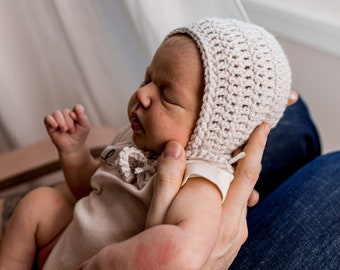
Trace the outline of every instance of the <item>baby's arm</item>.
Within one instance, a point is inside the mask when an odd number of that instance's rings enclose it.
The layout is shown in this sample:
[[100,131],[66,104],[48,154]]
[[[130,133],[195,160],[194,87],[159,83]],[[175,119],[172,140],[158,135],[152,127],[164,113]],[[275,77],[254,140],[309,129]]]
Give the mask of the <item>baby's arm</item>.
[[100,164],[91,156],[89,149],[85,143],[90,129],[90,125],[83,106],[81,105],[75,105],[72,111],[68,109],[54,111],[51,115],[48,115],[43,119],[48,133],[58,150],[61,166],[67,183],[76,198],[80,198],[86,195],[90,192],[90,181],[91,177]]
[[133,237],[123,242],[110,245],[102,250],[95,256],[84,264],[82,269],[99,269],[99,264],[110,266],[108,269],[201,269],[205,263],[216,243],[220,229],[222,210],[221,196],[219,191],[214,184],[201,178],[190,179],[179,192],[172,204],[165,219],[164,224],[152,227]]

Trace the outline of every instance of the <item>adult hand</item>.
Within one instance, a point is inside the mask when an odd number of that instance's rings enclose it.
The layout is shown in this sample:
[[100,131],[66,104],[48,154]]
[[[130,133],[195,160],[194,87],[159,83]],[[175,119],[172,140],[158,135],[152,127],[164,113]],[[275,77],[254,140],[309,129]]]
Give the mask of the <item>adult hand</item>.
[[219,238],[214,250],[204,268],[218,270],[226,269],[231,265],[237,254],[241,246],[245,241],[248,235],[248,231],[246,219],[247,209],[249,203],[252,199],[253,190],[261,170],[261,161],[268,134],[270,129],[268,124],[264,123],[255,129],[243,150],[247,155],[239,161],[235,171],[235,177],[230,186],[226,199],[223,204],[223,219]]
[[[270,128],[265,122],[255,130],[249,139],[243,151],[246,153],[246,157],[239,161],[235,170],[235,177],[229,188],[226,199],[223,204],[223,219],[219,238],[214,250],[204,268],[205,269],[223,270],[229,268],[242,245],[246,241],[248,234],[248,229],[246,220],[247,208],[255,205],[259,201],[259,196],[254,187],[258,179],[261,169],[261,161]],[[287,102],[287,107],[296,103],[299,97],[296,91],[291,90]]]
[[[245,241],[248,235],[248,230],[246,221],[247,207],[255,205],[258,200],[258,194],[254,189],[257,180],[261,169],[261,161],[269,130],[269,125],[264,123],[255,130],[250,138],[243,151],[246,152],[246,157],[239,161],[235,171],[235,177],[230,186],[227,197],[223,205],[223,220],[218,241],[213,251],[204,268],[205,269],[222,270],[226,269],[231,265],[237,254],[241,246]],[[180,187],[183,178],[185,167],[185,155],[183,147],[179,144],[175,142],[169,142],[166,147],[159,161],[158,170],[158,174],[154,188],[154,195],[151,206],[149,210],[146,227],[154,226],[163,222],[166,213],[173,199],[176,195]],[[105,265],[105,256],[101,256],[105,252],[101,252],[84,263],[81,267],[82,270],[101,269],[110,269],[110,265]],[[287,106],[294,104],[298,99],[298,95],[295,91],[291,91]]]
[[[154,192],[152,201],[150,206],[146,223],[147,228],[163,223],[166,214],[172,201],[178,192],[180,188],[184,174],[186,161],[184,149],[182,145],[173,141],[167,142],[167,144],[159,160],[157,171],[157,177],[154,183]],[[80,267],[81,270],[99,270],[112,269],[112,265],[110,265],[110,260],[108,259],[110,247],[108,247],[103,249],[93,257],[83,263]]]
[[174,141],[167,142],[167,144],[159,160],[157,171],[157,177],[154,183],[153,192],[153,196],[152,201],[150,205],[146,222],[146,228],[162,224],[164,220],[172,201],[177,194],[180,188],[184,174],[186,163],[185,151],[182,145]]
[[294,104],[298,101],[299,97],[298,93],[294,90],[291,90],[289,96],[288,95],[287,107],[288,107]]
[[[298,101],[299,97],[298,93],[294,90],[291,90],[288,97],[287,103],[287,107],[288,107],[294,104]],[[251,207],[255,206],[259,200],[259,196],[258,192],[254,189],[251,194],[248,201],[248,206]]]

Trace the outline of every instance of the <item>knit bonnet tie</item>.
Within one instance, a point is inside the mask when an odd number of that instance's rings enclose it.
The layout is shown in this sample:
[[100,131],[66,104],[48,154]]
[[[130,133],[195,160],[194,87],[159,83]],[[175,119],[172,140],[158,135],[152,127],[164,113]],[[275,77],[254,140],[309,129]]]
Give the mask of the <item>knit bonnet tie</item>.
[[[140,190],[150,181],[152,177],[157,171],[158,160],[158,156],[148,151],[143,151],[139,149],[132,145],[123,147],[118,145],[110,145],[105,148],[102,153],[100,157],[103,162],[106,166],[111,167],[117,169],[123,181],[134,185]],[[233,169],[232,164],[237,162],[237,161],[245,156],[245,152],[240,152],[232,158],[223,166],[228,173],[233,174]]]
[[156,173],[158,161],[158,156],[148,151],[144,151],[137,149],[134,145],[126,146],[122,147],[118,145],[110,145],[104,149],[101,155],[101,160],[105,162],[106,166],[113,167],[117,169],[123,181],[135,185],[138,189],[142,189],[155,173]]

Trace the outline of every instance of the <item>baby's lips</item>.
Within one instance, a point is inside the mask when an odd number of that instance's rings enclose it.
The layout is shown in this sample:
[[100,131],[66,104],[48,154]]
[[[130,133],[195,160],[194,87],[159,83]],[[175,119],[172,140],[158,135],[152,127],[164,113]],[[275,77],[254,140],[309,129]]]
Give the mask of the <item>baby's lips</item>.
[[131,120],[130,119],[131,123],[131,126],[132,130],[136,131],[141,130],[143,130],[143,128],[139,120],[137,115],[135,114],[137,113],[132,113]]

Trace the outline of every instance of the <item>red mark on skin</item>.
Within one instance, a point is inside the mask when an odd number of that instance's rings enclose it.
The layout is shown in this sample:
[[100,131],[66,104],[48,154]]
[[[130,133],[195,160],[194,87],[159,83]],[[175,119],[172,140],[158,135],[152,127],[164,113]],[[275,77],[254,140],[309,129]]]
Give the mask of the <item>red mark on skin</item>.
[[152,250],[148,250],[146,246],[142,244],[138,245],[137,251],[134,262],[134,266],[139,270],[158,270],[165,266],[170,262],[174,260],[174,259],[180,251],[176,245],[173,245],[170,240],[160,243],[159,247],[153,247]]
[[175,258],[180,251],[179,248],[175,245],[173,245],[171,241],[167,241],[163,243],[162,243],[159,249],[158,248],[158,253],[159,265],[162,266],[166,265]]
[[[152,261],[150,257],[150,255],[145,245],[142,244],[137,247],[136,257],[135,255],[134,266],[137,268],[135,269],[143,270],[147,270],[150,265],[151,265]],[[149,269],[151,270],[150,267]]]

